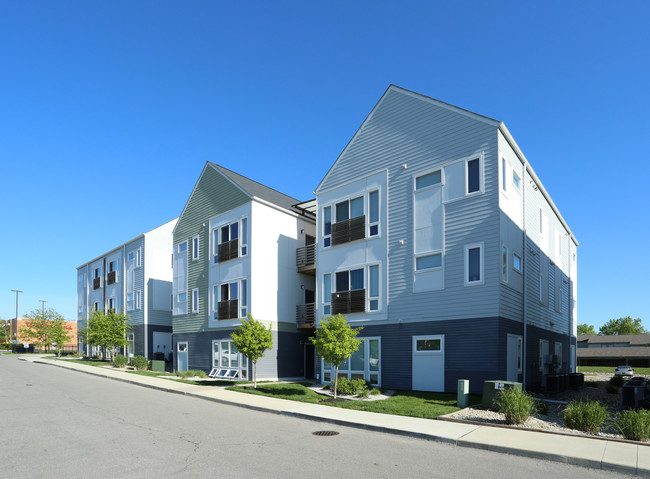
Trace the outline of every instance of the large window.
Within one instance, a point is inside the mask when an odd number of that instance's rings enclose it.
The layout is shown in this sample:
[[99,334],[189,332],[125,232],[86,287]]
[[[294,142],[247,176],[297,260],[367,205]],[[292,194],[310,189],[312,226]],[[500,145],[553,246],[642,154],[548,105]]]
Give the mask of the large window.
[[[233,222],[229,224],[223,225],[212,230],[212,245],[213,263],[222,262],[242,256],[247,255],[248,251],[248,223],[247,218],[243,218],[239,221]],[[240,225],[242,230],[241,235],[241,242],[240,239]]]
[[328,248],[331,244],[331,231],[332,227],[331,214],[331,208],[332,207],[328,206],[323,208],[323,246]]
[[331,315],[331,274],[323,274],[323,311],[324,315]]
[[337,203],[334,210],[336,222],[332,224],[332,232],[331,241],[332,245],[342,244],[361,239],[366,238],[366,223],[364,213],[364,197],[361,196]]
[[[358,338],[363,340],[358,349],[351,357],[343,361],[339,368],[339,377],[343,376],[349,379],[354,379],[359,378],[367,381],[374,386],[381,386],[381,343],[380,338]],[[326,383],[331,383],[335,373],[335,369],[331,363],[323,360],[323,381]]]
[[237,377],[244,379],[248,379],[248,361],[246,357],[239,352],[234,342],[227,340],[216,340],[212,342],[213,357],[212,364],[213,369],[209,375],[213,377],[233,378]]
[[376,236],[379,234],[379,191],[375,190],[370,192],[368,196],[369,207],[368,228],[368,233],[367,233],[369,237]]
[[335,272],[335,291],[332,295],[331,305],[332,307],[332,314],[345,314],[359,312],[365,312],[366,308],[366,292],[364,288],[364,268]]
[[247,279],[241,280],[214,286],[213,291],[213,317],[218,320],[235,319],[246,317],[248,310],[248,298]]
[[465,284],[468,285],[484,284],[483,261],[483,243],[465,246]]

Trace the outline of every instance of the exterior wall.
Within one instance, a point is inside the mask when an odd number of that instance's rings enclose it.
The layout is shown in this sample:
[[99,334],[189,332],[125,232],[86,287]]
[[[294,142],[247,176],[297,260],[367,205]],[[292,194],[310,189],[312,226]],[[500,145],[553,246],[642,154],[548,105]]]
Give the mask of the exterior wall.
[[[27,318],[19,318],[17,322],[15,317],[14,319],[9,320],[10,330],[10,338],[14,338],[17,330],[17,336],[16,338],[19,343],[34,343],[35,340],[27,335],[25,331],[28,327],[27,323],[31,320]],[[77,334],[78,330],[78,326],[77,322],[71,321],[66,321],[64,325],[68,332],[70,338],[63,346],[66,350],[76,349],[78,345],[78,338]]]

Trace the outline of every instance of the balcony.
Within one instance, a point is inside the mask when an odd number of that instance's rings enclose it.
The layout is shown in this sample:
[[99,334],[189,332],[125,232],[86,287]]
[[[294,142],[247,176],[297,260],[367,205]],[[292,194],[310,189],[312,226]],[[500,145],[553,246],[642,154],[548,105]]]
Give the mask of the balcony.
[[101,288],[102,286],[102,278],[100,277],[98,277],[93,279],[93,290],[96,290]]
[[339,314],[357,313],[366,311],[366,293],[365,289],[360,289],[358,290],[344,291],[333,293],[331,296],[331,307],[333,315]]
[[297,248],[296,253],[296,261],[297,271],[300,273],[304,273],[308,274],[315,275],[315,244],[311,244],[301,248]]
[[107,284],[109,285],[113,284],[117,282],[117,271],[112,271],[108,273],[107,278]]
[[218,302],[218,320],[235,319],[239,318],[239,314],[238,299],[228,300]]
[[366,238],[365,237],[365,215],[338,222],[332,224],[332,231],[331,240],[332,246]]
[[233,239],[233,240],[219,244],[218,247],[218,262],[223,262],[232,259],[237,258],[239,249],[238,243],[238,239]]
[[296,317],[297,327],[303,329],[314,329],[315,325],[315,303],[309,303],[307,304],[300,304],[296,306]]

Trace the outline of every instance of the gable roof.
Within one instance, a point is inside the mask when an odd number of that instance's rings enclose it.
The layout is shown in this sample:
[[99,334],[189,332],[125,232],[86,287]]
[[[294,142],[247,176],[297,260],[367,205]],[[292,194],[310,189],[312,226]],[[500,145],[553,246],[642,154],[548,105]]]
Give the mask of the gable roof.
[[214,168],[222,174],[238,187],[251,198],[258,198],[281,207],[295,212],[294,205],[300,202],[300,201],[262,184],[257,182],[214,163],[207,162]]

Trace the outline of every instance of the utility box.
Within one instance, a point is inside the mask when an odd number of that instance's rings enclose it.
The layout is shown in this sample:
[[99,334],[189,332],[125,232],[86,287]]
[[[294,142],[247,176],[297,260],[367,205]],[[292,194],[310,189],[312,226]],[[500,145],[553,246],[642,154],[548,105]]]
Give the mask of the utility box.
[[484,382],[482,401],[483,405],[489,408],[494,408],[494,401],[500,391],[507,389],[515,389],[519,391],[523,391],[523,384],[518,382],[498,380],[489,380]]
[[468,406],[469,398],[469,380],[463,379],[459,379],[457,387],[457,407],[461,408],[465,408]]
[[165,371],[165,361],[163,360],[152,360],[151,363],[151,369],[152,371],[164,373]]

